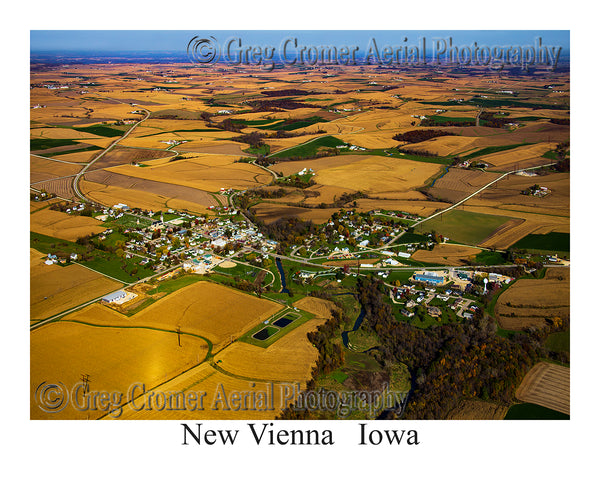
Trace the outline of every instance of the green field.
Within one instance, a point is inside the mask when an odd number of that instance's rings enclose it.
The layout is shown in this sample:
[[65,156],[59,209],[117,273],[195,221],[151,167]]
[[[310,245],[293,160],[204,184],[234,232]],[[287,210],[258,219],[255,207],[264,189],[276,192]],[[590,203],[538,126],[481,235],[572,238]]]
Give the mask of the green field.
[[507,420],[566,420],[571,419],[569,415],[534,404],[528,403],[523,403],[521,404],[513,405],[508,411],[504,419]]
[[59,152],[47,153],[44,155],[47,157],[54,157],[67,154],[75,153],[79,153],[89,151],[93,151],[102,150],[102,148],[97,146],[91,145],[90,146],[78,149],[63,151]]
[[78,142],[68,139],[56,139],[41,138],[37,139],[30,139],[30,151],[43,150],[58,147],[64,146],[77,145]]
[[171,279],[166,280],[157,284],[155,288],[152,289],[147,292],[150,295],[163,292],[169,294],[191,284],[195,283],[204,279],[202,275],[183,274]]
[[494,231],[511,218],[507,217],[469,212],[455,209],[447,213],[438,216],[416,227],[417,232],[427,232],[434,231],[447,237],[459,243],[472,245],[476,245],[480,243],[494,232]]
[[475,260],[477,264],[486,265],[500,265],[508,263],[506,259],[502,253],[483,250],[475,256]]
[[74,130],[81,132],[90,133],[96,135],[107,137],[118,137],[123,135],[125,131],[115,128],[109,127],[105,125],[93,125],[86,127],[73,127],[73,131]]
[[296,157],[303,158],[315,156],[321,147],[334,148],[345,143],[337,138],[330,136],[326,136],[324,137],[320,137],[306,143],[282,152],[270,155],[270,158],[289,158]]
[[547,349],[554,352],[570,352],[570,331],[566,331],[564,332],[556,332],[549,335],[544,344]]
[[519,249],[538,251],[555,252],[570,252],[570,233],[551,232],[547,234],[530,234],[513,244],[510,248]]
[[94,249],[90,252],[87,251],[87,247],[79,244],[32,232],[30,232],[30,247],[35,249],[43,253],[51,253],[60,256],[67,256],[71,253],[76,253],[89,257],[88,260],[77,262],[98,272],[117,279],[126,283],[133,282],[137,280],[155,274],[152,270],[144,266],[138,265],[142,258],[135,256],[129,259],[123,259],[112,253],[105,251]]

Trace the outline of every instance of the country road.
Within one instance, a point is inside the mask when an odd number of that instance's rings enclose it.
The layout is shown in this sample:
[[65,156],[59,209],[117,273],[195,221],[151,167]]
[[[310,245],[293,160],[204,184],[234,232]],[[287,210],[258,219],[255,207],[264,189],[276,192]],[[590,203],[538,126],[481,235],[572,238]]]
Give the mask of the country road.
[[[84,201],[89,201],[80,191],[78,186],[80,179],[92,165],[100,159],[107,153],[111,150],[121,141],[127,138],[130,133],[142,122],[148,119],[151,113],[150,111],[142,107],[138,107],[145,112],[145,117],[141,119],[136,123],[122,136],[117,139],[113,142],[103,151],[95,158],[87,164],[85,166],[80,172],[76,174],[73,180],[73,189],[76,195]],[[121,103],[126,103],[124,102],[118,101]]]

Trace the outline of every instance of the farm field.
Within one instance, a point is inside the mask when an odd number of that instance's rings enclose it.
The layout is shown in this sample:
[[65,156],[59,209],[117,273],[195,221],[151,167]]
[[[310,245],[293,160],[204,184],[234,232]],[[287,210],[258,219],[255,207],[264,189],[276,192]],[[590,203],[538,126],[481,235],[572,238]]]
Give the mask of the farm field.
[[207,207],[217,203],[214,197],[204,190],[185,185],[179,185],[158,180],[151,180],[103,170],[86,173],[83,188],[92,196],[110,195],[114,188],[119,189],[117,195],[121,193],[121,189],[130,192],[126,197],[134,198],[138,197],[138,201],[132,200],[131,206],[135,206],[139,201],[147,202],[153,198],[149,195],[156,196],[155,201],[164,206],[172,200],[184,201],[195,205],[202,211],[206,211]]
[[30,284],[31,288],[30,301],[30,316],[32,320],[44,319],[69,309],[87,301],[116,290],[122,286],[122,284],[79,265],[58,266],[44,264],[45,255],[33,249],[30,249]]
[[[570,362],[570,332],[560,321],[570,318],[570,269],[541,266],[550,252],[569,257],[570,243],[570,81],[567,62],[554,71],[542,68],[517,74],[509,68],[499,73],[473,65],[466,68],[429,67],[390,69],[374,65],[267,69],[262,65],[189,64],[176,57],[154,62],[57,57],[32,54],[30,74],[30,273],[31,418],[89,418],[71,406],[57,414],[46,414],[36,406],[35,388],[42,382],[62,382],[70,388],[88,374],[92,389],[126,393],[133,382],[144,382],[146,393],[125,406],[121,419],[210,419],[271,420],[277,417],[339,418],[339,412],[283,412],[282,397],[291,388],[324,387],[338,392],[379,390],[385,385],[410,393],[406,411],[385,410],[385,418],[498,419],[556,401],[568,414],[568,374],[534,369],[518,391],[518,404],[509,408],[525,365],[535,365],[547,353],[553,361]],[[416,268],[431,271],[467,266],[521,278],[486,296],[477,277],[460,306],[439,298],[448,286],[437,287],[424,303],[402,287]],[[136,404],[155,401],[171,392],[206,393],[203,409],[136,408]],[[268,398],[263,408],[230,408],[217,398],[238,391]],[[510,175],[440,216],[426,218],[455,204],[506,172],[543,164],[547,167]],[[121,288],[138,295],[124,304],[91,301]],[[541,340],[526,327],[551,325],[553,333]],[[85,216],[69,215],[47,207],[65,210],[86,203]],[[481,378],[468,374],[473,361],[481,365]],[[500,328],[482,330],[489,314]],[[56,255],[59,264],[45,265],[47,254]],[[383,262],[387,255],[398,260],[396,269]],[[350,415],[353,421],[369,417],[365,412]],[[360,253],[359,259],[343,259],[347,252]],[[94,410],[90,418],[112,418]],[[67,265],[70,254],[77,253],[76,264]],[[357,278],[355,264],[367,264]],[[360,329],[349,331],[366,314]],[[54,315],[60,319],[39,326]]]
[[416,261],[435,264],[439,264],[453,266],[458,266],[465,265],[469,259],[473,260],[476,255],[482,251],[481,249],[451,244],[436,244],[432,250],[417,250],[411,257],[411,259]]
[[540,362],[535,365],[527,374],[520,385],[515,394],[516,398],[521,401],[532,403],[569,415],[570,413],[570,369],[566,367],[545,362]]
[[47,209],[30,213],[30,229],[35,232],[67,240],[74,241],[81,237],[92,234],[96,234],[105,230],[100,221],[96,220],[92,218],[78,215],[71,215],[58,211]]
[[[240,378],[222,373],[207,363],[204,363],[178,376],[157,388],[154,394],[160,397],[160,392],[182,392],[196,394],[196,401],[188,401],[186,409],[176,409],[160,411],[156,408],[152,408],[153,404],[150,396],[151,392],[140,398],[134,403],[126,406],[120,418],[126,420],[149,420],[153,419],[170,420],[233,420],[272,420],[282,411],[283,401],[289,393],[293,391],[293,386],[287,382],[282,383],[258,381],[251,379]],[[236,392],[253,392],[255,400],[249,399],[247,404],[239,403],[239,406],[231,400],[231,395]],[[202,402],[198,400],[205,393]]]
[[491,235],[498,228],[511,219],[508,217],[489,214],[481,214],[467,211],[460,209],[455,209],[419,225],[415,230],[419,233],[434,231],[447,237],[457,242],[472,245],[478,245]]
[[258,219],[267,224],[272,223],[282,218],[296,217],[302,220],[310,220],[315,223],[320,224],[324,223],[329,220],[332,214],[338,210],[333,208],[307,208],[290,206],[264,202],[252,207],[251,209]]
[[317,172],[313,180],[319,184],[339,186],[369,193],[380,193],[391,191],[408,191],[425,184],[427,180],[438,173],[440,169],[440,165],[406,160],[401,160],[375,156],[368,156],[350,165],[344,165],[323,169]]
[[32,419],[78,419],[97,418],[106,412],[96,411],[78,411],[71,402],[60,412],[46,413],[37,407],[34,397],[37,386],[44,382],[60,382],[67,387],[74,386],[80,381],[83,373],[89,375],[91,388],[96,391],[121,392],[125,398],[132,384],[142,383],[149,389],[203,361],[208,350],[206,342],[199,338],[187,335],[182,336],[181,347],[178,346],[176,334],[144,328],[123,328],[101,327],[62,321],[57,323],[50,323],[32,331],[30,335],[31,353],[30,380],[32,400],[30,414]]
[[[108,314],[101,315],[111,324],[126,325],[164,329],[174,332],[179,326],[182,332],[198,335],[210,341],[213,345],[213,352],[217,352],[245,332],[281,309],[281,305],[243,293],[233,289],[209,282],[202,281],[186,286],[163,298],[130,317]],[[104,310],[108,307],[94,305],[69,315],[66,319],[92,322],[96,318],[98,309]]]
[[484,172],[477,170],[467,170],[454,168],[450,168],[446,174],[436,180],[433,186],[426,191],[435,198],[452,203],[458,202],[500,176],[499,174],[488,172]]
[[318,357],[318,352],[307,339],[307,333],[314,330],[327,319],[321,318],[315,318],[296,328],[266,348],[262,348],[243,342],[236,342],[220,352],[215,356],[215,360],[221,368],[230,373],[244,377],[268,380],[294,382],[301,382],[304,389],[307,380],[311,378],[311,371]]
[[449,413],[446,419],[451,420],[500,420],[504,419],[508,410],[508,407],[503,406],[492,403],[479,400],[463,400],[457,408]]
[[258,167],[245,163],[234,163],[239,157],[229,157],[226,164],[222,156],[205,155],[189,159],[185,159],[163,165],[158,165],[141,168],[128,165],[108,168],[109,172],[130,176],[142,179],[164,182],[217,193],[221,188],[229,188],[244,189],[268,184],[273,177]]
[[513,330],[522,330],[528,326],[543,326],[547,324],[548,320],[557,317],[565,319],[570,317],[570,269],[560,267],[547,269],[545,277],[541,279],[519,279],[503,293],[499,297],[495,307],[495,311],[498,322],[502,328]]

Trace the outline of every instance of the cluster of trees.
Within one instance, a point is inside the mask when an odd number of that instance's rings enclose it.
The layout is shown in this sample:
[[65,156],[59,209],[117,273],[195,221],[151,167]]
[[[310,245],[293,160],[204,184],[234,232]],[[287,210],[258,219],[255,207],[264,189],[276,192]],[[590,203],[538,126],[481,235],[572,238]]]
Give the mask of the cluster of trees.
[[249,101],[248,105],[252,107],[255,112],[262,112],[269,111],[274,112],[286,110],[292,110],[302,108],[321,108],[321,106],[299,102],[289,99],[281,98],[283,99],[272,100],[268,101],[262,100]]
[[229,139],[236,142],[245,143],[249,144],[251,147],[258,148],[265,144],[263,139],[266,135],[255,131],[251,133],[242,135],[238,137],[234,137]]
[[279,247],[284,250],[288,246],[294,244],[298,244],[302,242],[303,238],[310,234],[316,234],[318,230],[316,226],[310,221],[304,221],[295,217],[289,218],[282,218],[270,224],[262,226],[261,231],[265,234],[279,243]]
[[335,156],[341,154],[337,148],[325,148],[311,155],[299,156],[280,157],[276,157],[278,162],[289,161],[295,161],[313,159]]
[[567,141],[559,143],[555,149],[555,150],[558,161],[557,165],[555,167],[557,171],[562,172],[566,172],[570,171],[570,158],[567,154],[569,150],[571,142]]
[[550,121],[551,123],[559,125],[570,125],[570,119],[568,118],[558,119],[560,118],[554,118],[550,119]]
[[307,182],[298,175],[294,175],[286,178],[279,178],[274,182],[279,185],[283,185],[296,188],[304,189],[309,187],[315,185],[316,182],[311,177]]
[[280,198],[286,195],[286,190],[282,188],[272,190],[268,190],[264,189],[261,188],[254,191],[254,194],[261,198],[268,198],[266,199],[275,198]]
[[391,138],[395,139],[394,140],[403,142],[412,143],[417,143],[441,136],[455,135],[457,134],[441,130],[414,130],[403,133],[400,133]]
[[401,147],[397,147],[397,151],[400,153],[424,157],[440,157],[436,154],[428,151],[422,150],[417,150]]
[[511,122],[511,120],[506,118],[500,117],[495,117],[496,113],[492,112],[482,112],[479,119],[484,121],[486,127],[497,128],[503,128],[506,124]]
[[260,93],[270,97],[276,97],[297,96],[304,96],[312,93],[304,90],[294,89],[286,89],[282,90],[265,90]]
[[480,310],[473,320],[458,324],[439,325],[422,330],[395,319],[390,305],[386,303],[381,280],[361,277],[358,288],[360,301],[366,311],[365,322],[367,327],[373,330],[383,342],[377,353],[381,362],[403,362],[409,367],[413,381],[410,401],[405,412],[407,419],[441,419],[465,397],[492,398],[497,402],[510,402],[518,385],[525,374],[541,356],[542,350],[537,342],[527,335],[517,336],[511,340],[496,336],[494,322],[485,318]]
[[[349,320],[346,314],[340,309],[332,309],[330,318],[316,330],[307,334],[309,341],[316,347],[319,352],[319,356],[316,364],[312,371],[312,378],[307,382],[306,391],[316,391],[316,379],[320,375],[330,373],[340,367],[344,364],[344,350],[342,345],[338,342],[330,341],[335,337],[339,337],[341,331],[341,327]],[[322,416],[324,412],[320,412],[313,410],[286,408],[282,412],[277,419],[287,420],[302,419],[314,419]]]
[[60,202],[54,204],[50,206],[50,210],[65,212],[70,208],[72,214],[84,216],[91,217],[96,210],[89,204],[85,204],[83,210],[79,211],[74,209],[78,204],[76,204],[65,202]]

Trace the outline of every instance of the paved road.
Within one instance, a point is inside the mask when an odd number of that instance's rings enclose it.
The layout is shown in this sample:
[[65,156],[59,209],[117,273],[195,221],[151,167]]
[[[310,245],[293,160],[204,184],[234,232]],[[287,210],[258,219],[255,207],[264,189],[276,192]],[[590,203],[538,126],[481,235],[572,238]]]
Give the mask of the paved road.
[[[126,139],[129,134],[142,122],[148,119],[151,112],[148,110],[138,106],[138,110],[143,110],[145,113],[145,117],[141,119],[136,123],[122,136],[117,139],[113,142],[102,152],[95,158],[87,164],[85,166],[75,177],[73,180],[73,188],[77,196],[83,200],[88,202],[88,200],[80,191],[78,186],[80,179],[91,166],[100,159],[107,153],[113,149],[120,141]],[[125,103],[118,100],[121,103]]]

